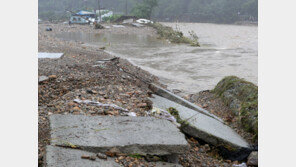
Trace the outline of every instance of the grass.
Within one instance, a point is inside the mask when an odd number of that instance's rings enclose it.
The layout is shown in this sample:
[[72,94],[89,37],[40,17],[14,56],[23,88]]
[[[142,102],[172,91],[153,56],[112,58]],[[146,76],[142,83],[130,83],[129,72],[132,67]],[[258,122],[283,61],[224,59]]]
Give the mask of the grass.
[[114,22],[115,21],[122,16],[124,16],[119,14],[116,14],[112,15],[113,16],[103,18],[103,21],[106,22]]
[[151,24],[148,24],[155,29],[156,29],[157,33],[158,34],[160,38],[169,40],[170,42],[180,44],[180,43],[189,44],[192,46],[200,46],[199,42],[198,41],[198,36],[197,38],[196,34],[191,34],[192,32],[190,33],[191,35],[191,38],[185,37],[181,31],[179,31],[173,30],[173,28],[166,26],[163,25],[159,23],[155,23]]
[[[225,104],[232,109],[235,114],[236,112],[239,117],[240,122],[243,128],[247,131],[253,133],[256,138],[257,138],[258,134],[258,86],[252,83],[239,78],[235,76],[229,76],[224,78],[217,84],[215,88],[215,89],[211,91],[217,95],[217,96],[221,97]],[[239,102],[238,107],[235,107],[230,104],[236,100]]]
[[187,120],[182,120],[179,115],[179,110],[178,112],[175,108],[171,107],[168,109],[167,110],[170,114],[176,118],[177,123],[181,124],[181,128],[187,126],[188,124]]
[[127,156],[134,158],[140,159],[146,157],[140,154],[134,153],[136,154],[130,154]]

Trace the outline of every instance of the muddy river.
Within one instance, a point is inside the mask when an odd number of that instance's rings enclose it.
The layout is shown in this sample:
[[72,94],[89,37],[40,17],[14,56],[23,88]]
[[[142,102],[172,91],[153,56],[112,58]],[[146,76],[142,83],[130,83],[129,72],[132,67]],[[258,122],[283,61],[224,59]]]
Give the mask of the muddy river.
[[65,33],[57,35],[58,37],[67,40],[72,40],[81,41],[89,45],[107,46],[106,52],[127,59],[134,64],[142,68],[159,77],[162,82],[167,85],[169,89],[177,89],[187,93],[195,93],[202,90],[213,89],[219,80],[228,75],[235,75],[257,84],[258,82],[258,34],[258,26],[220,25],[216,24],[194,23],[162,23],[181,31],[187,36],[189,31],[193,31],[198,35],[201,47],[193,47],[185,45],[179,45],[171,44],[164,40],[159,40],[152,36],[146,35],[110,34]]

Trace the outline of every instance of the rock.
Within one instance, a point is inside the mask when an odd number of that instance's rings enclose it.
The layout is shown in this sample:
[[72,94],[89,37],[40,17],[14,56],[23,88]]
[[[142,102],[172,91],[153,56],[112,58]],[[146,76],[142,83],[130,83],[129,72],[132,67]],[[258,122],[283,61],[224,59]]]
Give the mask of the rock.
[[47,152],[46,156],[45,165],[43,166],[50,167],[80,167],[84,166],[93,167],[118,167],[122,166],[118,164],[112,159],[111,158],[107,160],[105,159],[101,159],[93,157],[92,156],[94,153],[79,150],[75,149],[69,149],[60,147],[52,146],[47,146],[46,151]]
[[247,167],[246,163],[241,163],[243,164],[239,164],[237,165],[238,164],[233,164],[232,167]]
[[90,159],[90,156],[88,155],[82,155],[81,158],[84,159]]
[[51,144],[64,146],[72,145],[87,151],[98,152],[106,152],[113,148],[117,148],[122,153],[148,155],[146,154],[155,155],[166,155],[184,153],[188,148],[188,144],[185,137],[175,125],[168,121],[149,117],[128,117],[120,116],[116,117],[69,115],[57,115],[59,114],[50,116],[49,121],[50,119],[51,138],[52,138]]
[[106,155],[101,153],[97,153],[97,157],[101,159],[107,159],[107,156]]
[[147,107],[147,104],[145,103],[141,103],[137,105],[138,107],[143,108]]
[[233,76],[229,76],[224,78],[218,83],[213,91],[217,96],[221,97],[224,102],[232,111],[235,115],[239,116],[242,127],[247,131],[248,131],[252,133],[256,136],[258,135],[258,86],[250,82],[248,82],[243,79]]
[[171,107],[177,110],[179,117],[183,124],[181,127],[183,131],[191,136],[202,139],[203,140],[210,144],[218,146],[222,145],[230,151],[235,150],[242,148],[249,148],[249,144],[233,130],[229,127],[221,122],[213,118],[181,105],[162,97],[156,95],[152,95],[155,97],[150,99],[153,103],[153,106],[161,109],[166,110]]
[[55,75],[50,75],[48,78],[51,80],[53,80],[57,78],[57,76]]
[[41,83],[50,79],[46,76],[41,76],[39,77],[38,78],[38,82]]
[[73,112],[80,112],[80,108],[76,106],[72,108]]
[[254,166],[258,166],[258,152],[252,152],[249,156],[248,158],[247,165]]

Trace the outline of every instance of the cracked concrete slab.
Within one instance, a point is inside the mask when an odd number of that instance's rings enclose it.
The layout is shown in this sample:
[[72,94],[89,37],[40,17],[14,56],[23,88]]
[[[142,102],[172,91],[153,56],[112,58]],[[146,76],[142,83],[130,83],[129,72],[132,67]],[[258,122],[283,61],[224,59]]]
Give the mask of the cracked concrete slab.
[[53,146],[47,146],[46,151],[47,152],[46,157],[45,164],[43,164],[47,167],[80,167],[84,166],[91,167],[121,167],[121,165],[120,165],[114,161],[114,159],[109,158],[106,160],[101,159],[97,158],[94,161],[86,159],[82,159],[81,156],[85,155],[89,155],[90,156],[94,154],[89,152],[75,149],[65,148]]
[[186,122],[187,126],[182,126],[182,130],[186,133],[194,137],[199,138],[211,144],[218,146],[222,145],[226,148],[237,149],[244,148],[248,148],[249,144],[231,128],[223,123],[213,118],[203,114],[179,104],[157,95],[152,95],[155,97],[149,99],[153,101],[153,106],[161,109],[166,110],[171,107],[175,108],[179,113],[180,119]]
[[154,93],[169,100],[184,106],[191,109],[208,116],[213,118],[223,123],[224,123],[222,119],[218,117],[213,114],[212,114],[208,111],[192,103],[176,95],[171,92],[160,87],[154,84],[150,84],[149,87]]
[[51,140],[51,144],[65,146],[78,147],[84,150],[92,152],[105,152],[115,147],[122,153],[130,153],[128,154],[136,153],[144,155],[167,155],[184,153],[188,147],[188,144],[183,133],[172,123],[168,121],[151,117],[120,117],[98,116],[68,115],[50,115]]
[[[96,158],[95,160],[83,159],[82,160],[81,156],[92,156],[96,154],[94,153],[80,150],[76,149],[67,148],[52,146],[48,145],[46,149],[47,152],[44,166],[49,167],[80,167],[84,166],[89,167],[122,167],[124,166],[115,162],[115,158],[108,157],[107,160],[103,159]],[[170,163],[164,162],[149,162],[149,166],[162,167],[182,167],[181,165],[177,164]]]

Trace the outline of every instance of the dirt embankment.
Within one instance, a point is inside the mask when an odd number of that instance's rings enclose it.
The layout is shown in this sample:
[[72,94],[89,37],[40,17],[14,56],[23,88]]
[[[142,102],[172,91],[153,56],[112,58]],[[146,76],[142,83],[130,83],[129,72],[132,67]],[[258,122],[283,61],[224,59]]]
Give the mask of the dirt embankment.
[[[113,33],[137,33],[141,34],[146,33],[156,35],[156,32],[151,27],[139,28],[134,27],[120,28],[113,28],[100,30],[96,30],[89,26],[58,24],[40,24],[38,36],[39,38],[39,44],[38,48],[39,52],[61,52],[65,53],[63,57],[59,59],[40,59],[38,67],[39,76],[48,76],[49,80],[39,83],[38,90],[38,141],[39,163],[41,167],[45,153],[45,146],[50,143],[48,116],[52,114],[73,114],[114,116],[124,114],[114,110],[100,107],[80,105],[72,101],[75,99],[98,101],[104,103],[115,104],[137,114],[137,116],[147,116],[147,112],[151,107],[151,102],[147,97],[151,94],[147,84],[142,81],[153,82],[160,85],[158,78],[122,59],[115,59],[105,62],[100,62],[100,60],[114,58],[99,48],[103,46],[88,46],[78,41],[64,41],[56,38],[55,34],[66,32]],[[190,149],[183,155],[179,155],[179,160],[182,165],[190,167],[199,166],[231,166],[239,163],[223,159],[218,153],[216,148],[188,136],[187,140],[190,145]],[[186,98],[216,114],[229,122],[235,121],[228,108],[206,92],[202,92],[195,100],[196,95],[191,95]],[[51,27],[52,31],[45,31],[46,27]],[[244,134],[243,129],[239,134]],[[129,161],[127,164],[134,163]],[[242,135],[246,137],[249,135]]]

